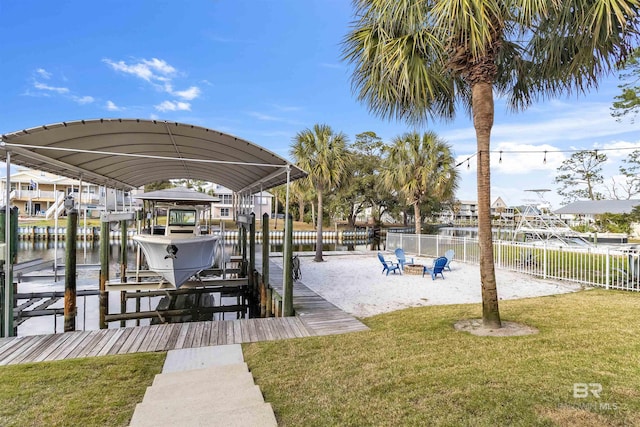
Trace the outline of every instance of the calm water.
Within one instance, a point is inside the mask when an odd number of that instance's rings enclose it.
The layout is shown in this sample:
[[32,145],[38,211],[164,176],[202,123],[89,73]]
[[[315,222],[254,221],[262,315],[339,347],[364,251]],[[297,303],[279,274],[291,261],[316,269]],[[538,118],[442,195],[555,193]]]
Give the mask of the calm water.
[[[99,289],[98,270],[100,259],[100,242],[89,242],[77,241],[76,260],[78,268],[77,290]],[[61,241],[57,243],[41,241],[18,241],[18,263],[36,259],[49,260],[59,259],[59,265],[64,265],[65,253],[65,242]],[[57,333],[64,332],[64,317],[59,315],[29,318],[18,326],[18,336]],[[77,297],[76,330],[94,330],[99,329],[98,309],[99,303],[97,296]],[[18,282],[18,293],[54,291],[64,291],[64,273],[60,272],[56,281],[53,277],[36,282]],[[110,277],[113,281],[120,270],[120,243],[111,243],[110,248]],[[365,244],[351,245],[341,245],[333,243],[322,246],[324,251],[367,250],[371,247]],[[136,269],[136,245],[131,241],[127,246],[127,264],[129,269]],[[120,296],[118,292],[109,292],[109,313],[120,312]],[[141,311],[154,310],[161,297],[146,297],[141,299]],[[293,244],[293,252],[302,252],[315,251],[315,244],[305,243]],[[236,319],[236,313],[216,313],[216,319]],[[126,322],[126,326],[148,325],[151,320],[145,319],[138,322],[131,320]],[[131,298],[127,302],[127,311],[135,311],[135,301]],[[216,296],[216,306],[221,303],[235,304],[235,299],[227,301]],[[271,245],[270,252],[281,252],[283,249],[281,244]],[[64,302],[62,298],[48,308],[64,308]],[[120,322],[109,322],[109,328],[120,328]],[[228,245],[225,253],[234,253],[236,248],[232,245]],[[81,269],[82,264],[94,265],[92,269]]]

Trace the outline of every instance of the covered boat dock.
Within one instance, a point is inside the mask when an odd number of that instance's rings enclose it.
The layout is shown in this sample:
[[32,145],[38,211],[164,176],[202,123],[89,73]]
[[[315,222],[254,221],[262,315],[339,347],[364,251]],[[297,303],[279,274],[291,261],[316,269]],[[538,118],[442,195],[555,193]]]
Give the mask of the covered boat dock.
[[[6,200],[10,200],[10,167],[14,164],[56,174],[110,188],[128,191],[153,182],[172,179],[204,180],[222,185],[237,193],[239,201],[234,216],[240,226],[249,229],[250,222],[246,199],[252,194],[305,177],[307,173],[285,159],[249,141],[221,132],[193,125],[155,120],[131,119],[97,119],[65,122],[31,128],[3,134],[0,141],[0,160],[6,161],[7,175]],[[4,269],[4,291],[2,307],[13,307],[12,264],[7,262]],[[13,335],[12,309],[3,309],[1,337]],[[292,299],[292,294],[285,282],[282,299]],[[105,285],[108,278],[100,275],[100,293],[106,292]],[[11,245],[4,245],[4,259],[11,259]],[[5,215],[5,230],[10,230],[10,215]],[[103,223],[114,218],[105,214]],[[285,240],[285,253],[287,253],[287,240]],[[285,272],[288,266],[285,256]]]

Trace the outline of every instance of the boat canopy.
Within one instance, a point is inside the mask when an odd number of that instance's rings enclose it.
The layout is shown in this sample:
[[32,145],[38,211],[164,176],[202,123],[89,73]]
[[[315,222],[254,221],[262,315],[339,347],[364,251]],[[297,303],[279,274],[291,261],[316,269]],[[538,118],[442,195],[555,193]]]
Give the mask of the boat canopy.
[[214,182],[237,192],[266,189],[287,183],[287,170],[291,181],[305,177],[306,172],[279,156],[251,142],[222,132],[193,125],[156,120],[132,119],[94,119],[58,123],[2,134],[0,144],[0,160],[5,160],[10,151],[10,163],[114,188],[125,189],[138,188],[148,183],[172,179],[188,179]]

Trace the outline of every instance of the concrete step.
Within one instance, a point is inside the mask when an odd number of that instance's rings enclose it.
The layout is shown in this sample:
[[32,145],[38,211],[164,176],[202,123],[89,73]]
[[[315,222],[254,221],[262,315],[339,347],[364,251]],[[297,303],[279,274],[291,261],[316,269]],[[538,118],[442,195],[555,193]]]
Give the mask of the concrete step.
[[135,413],[149,417],[154,417],[158,419],[162,419],[174,412],[179,412],[196,413],[205,412],[213,415],[219,412],[223,412],[231,410],[240,410],[244,408],[259,405],[265,403],[257,386],[253,386],[257,388],[251,393],[235,394],[228,394],[222,399],[204,395],[190,396],[186,399],[174,397],[173,399],[144,401],[136,405]]
[[155,426],[223,426],[227,427],[264,426],[278,426],[270,404],[266,403],[243,358],[241,346],[237,344],[175,350],[169,351],[163,367],[163,372],[155,377],[152,385],[147,388],[143,401],[136,406],[130,425],[136,427]]
[[223,399],[225,395],[245,393],[251,392],[253,387],[257,387],[254,383],[252,378],[245,377],[234,381],[227,381],[223,383],[216,383],[206,382],[176,385],[174,384],[148,387],[144,394],[143,402],[148,402],[153,399],[162,400],[179,398],[185,400],[201,394],[210,396],[213,399]]
[[208,411],[198,412],[175,411],[160,419],[152,418],[138,414],[137,409],[130,423],[130,427],[156,427],[160,425],[165,426],[196,427],[246,427],[250,426],[271,427],[277,427],[277,422],[270,404],[266,403],[262,403],[257,405],[246,407],[241,410],[229,410],[217,412],[213,415]]
[[223,386],[215,384],[195,384],[189,387],[182,387],[178,389],[172,386],[164,387],[150,387],[146,390],[142,399],[142,403],[159,402],[164,402],[168,400],[194,400],[200,396],[204,396],[208,398],[211,403],[216,401],[223,402],[231,398],[235,395],[259,396],[262,402],[264,402],[260,388],[251,381],[242,380],[235,383],[228,383]]
[[162,371],[164,373],[193,370],[215,366],[244,363],[241,346],[237,343],[232,345],[225,345],[183,349],[168,351]]
[[189,383],[194,381],[203,382],[207,382],[224,381],[228,379],[237,378],[244,376],[252,377],[247,367],[246,363],[211,367],[207,368],[188,371],[164,373],[156,375],[152,385],[172,384]]

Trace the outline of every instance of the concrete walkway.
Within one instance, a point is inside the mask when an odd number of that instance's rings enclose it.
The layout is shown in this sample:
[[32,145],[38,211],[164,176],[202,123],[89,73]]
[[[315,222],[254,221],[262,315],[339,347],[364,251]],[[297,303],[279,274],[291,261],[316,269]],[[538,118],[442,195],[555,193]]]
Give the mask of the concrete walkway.
[[162,426],[278,426],[270,403],[265,403],[261,392],[244,362],[241,345],[235,344],[173,350],[169,351],[161,374],[156,376],[151,386],[147,388],[142,402],[137,405],[130,424],[131,427]]

